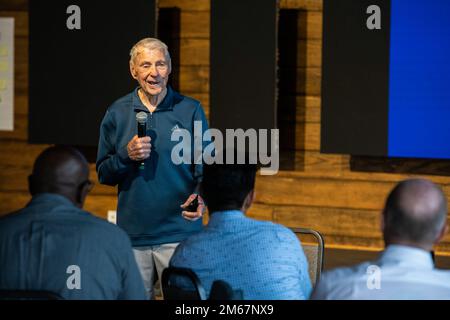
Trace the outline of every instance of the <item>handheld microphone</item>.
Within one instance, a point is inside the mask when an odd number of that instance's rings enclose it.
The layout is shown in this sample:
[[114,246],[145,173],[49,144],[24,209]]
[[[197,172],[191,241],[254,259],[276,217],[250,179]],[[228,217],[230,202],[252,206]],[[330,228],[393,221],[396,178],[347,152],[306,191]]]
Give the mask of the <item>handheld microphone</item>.
[[197,194],[194,199],[192,201],[185,209],[185,211],[192,212],[196,212],[199,205],[198,196]]
[[[146,112],[140,111],[142,112],[137,113],[136,116],[137,125],[138,137],[141,138],[146,136],[146,129],[147,117],[148,117]],[[143,160],[140,165],[139,169],[143,170],[144,168],[144,160]]]

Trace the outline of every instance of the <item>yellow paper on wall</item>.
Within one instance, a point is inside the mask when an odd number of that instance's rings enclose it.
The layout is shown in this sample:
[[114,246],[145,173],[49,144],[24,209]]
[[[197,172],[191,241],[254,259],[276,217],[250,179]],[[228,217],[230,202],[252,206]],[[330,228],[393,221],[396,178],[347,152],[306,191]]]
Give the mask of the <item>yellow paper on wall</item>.
[[0,91],[4,91],[6,89],[7,85],[7,81],[4,79],[0,79]]
[[0,57],[6,57],[8,54],[8,49],[6,45],[0,45]]
[[8,61],[0,61],[0,72],[4,72],[8,71],[8,67],[9,67]]

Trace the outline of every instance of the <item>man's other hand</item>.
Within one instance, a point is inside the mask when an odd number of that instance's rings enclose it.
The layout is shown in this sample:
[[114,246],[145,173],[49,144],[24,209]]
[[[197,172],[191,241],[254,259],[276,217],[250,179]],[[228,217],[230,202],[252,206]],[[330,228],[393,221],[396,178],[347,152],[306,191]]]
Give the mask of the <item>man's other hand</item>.
[[188,207],[190,203],[194,200],[197,195],[198,197],[198,205],[197,210],[196,212],[186,211],[182,211],[182,216],[186,219],[191,221],[195,221],[202,217],[205,210],[205,207],[204,202],[200,195],[195,194],[191,194],[185,203],[180,206],[183,209]]

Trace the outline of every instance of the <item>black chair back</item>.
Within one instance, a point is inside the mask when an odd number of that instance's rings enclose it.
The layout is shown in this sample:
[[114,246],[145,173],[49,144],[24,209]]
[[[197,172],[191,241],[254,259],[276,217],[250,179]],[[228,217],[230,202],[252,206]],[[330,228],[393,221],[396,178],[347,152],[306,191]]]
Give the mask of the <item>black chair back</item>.
[[[185,268],[169,267],[163,270],[161,280],[163,295],[164,300],[206,300],[206,293],[197,276],[191,269]],[[185,284],[192,289],[186,289]]]
[[213,282],[208,300],[243,300],[243,294],[242,290],[233,290],[231,286],[225,281],[221,280],[217,280]]

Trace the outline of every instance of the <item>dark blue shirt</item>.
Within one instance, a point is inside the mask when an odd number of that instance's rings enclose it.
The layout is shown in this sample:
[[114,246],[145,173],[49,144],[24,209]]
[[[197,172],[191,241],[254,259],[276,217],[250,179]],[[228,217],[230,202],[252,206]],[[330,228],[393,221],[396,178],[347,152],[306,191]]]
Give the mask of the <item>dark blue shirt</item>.
[[22,289],[47,290],[59,293],[64,299],[146,299],[146,294],[141,276],[136,263],[128,236],[118,227],[74,206],[71,201],[63,196],[55,194],[40,194],[35,196],[25,208],[0,219],[0,289]]
[[[110,106],[105,115],[101,125],[97,164],[97,172],[101,183],[114,186],[118,184],[118,197],[117,222],[130,236],[133,246],[146,246],[167,243],[178,242],[201,229],[202,224],[201,219],[194,222],[185,219],[181,216],[182,211],[180,207],[195,190],[201,176],[202,166],[194,164],[194,148],[193,144],[194,130],[194,121],[201,121],[203,133],[208,127],[204,112],[199,102],[191,98],[183,96],[168,87],[166,96],[152,114],[142,103],[138,95],[137,90],[119,99]],[[136,114],[142,111],[148,113],[147,128],[147,135],[151,137],[151,155],[145,162],[145,170],[139,170],[139,162],[132,161],[127,155],[127,144],[137,132]],[[171,140],[172,131],[183,129],[189,130],[192,138],[191,145],[191,164],[174,164],[171,158],[172,150],[180,142]]]

